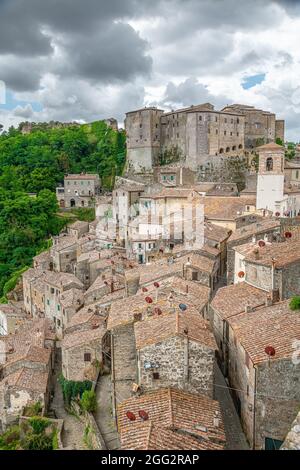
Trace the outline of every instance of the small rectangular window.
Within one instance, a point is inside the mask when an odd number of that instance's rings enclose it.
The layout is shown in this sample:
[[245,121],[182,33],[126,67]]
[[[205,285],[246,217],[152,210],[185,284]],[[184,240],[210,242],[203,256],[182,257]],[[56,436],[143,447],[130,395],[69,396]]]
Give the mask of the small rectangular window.
[[160,377],[159,373],[157,372],[153,372],[153,378],[154,380],[158,380]]
[[84,353],[84,362],[91,362],[91,353]]

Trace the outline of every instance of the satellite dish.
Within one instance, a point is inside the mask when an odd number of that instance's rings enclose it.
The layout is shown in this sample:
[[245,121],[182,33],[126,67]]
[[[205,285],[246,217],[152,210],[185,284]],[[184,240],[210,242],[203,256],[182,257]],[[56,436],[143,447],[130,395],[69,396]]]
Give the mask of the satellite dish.
[[280,212],[276,212],[275,215],[277,217],[281,216],[280,215]]
[[260,240],[258,243],[259,247],[264,247],[266,244],[264,240]]
[[187,310],[187,305],[182,303],[180,303],[179,306],[180,310],[183,312]]
[[148,292],[148,291],[147,287],[142,287],[142,292]]
[[149,304],[151,304],[153,301],[151,297],[147,296],[145,299],[145,301]]
[[158,307],[155,307],[153,313],[157,315],[161,315],[162,314],[162,310]]
[[274,347],[270,346],[267,346],[265,349],[265,353],[270,357],[274,356],[276,352]]
[[136,418],[135,414],[130,411],[127,411],[126,414],[127,418],[131,421],[135,421],[136,419]]
[[292,237],[292,233],[287,231],[286,233],[285,231],[285,238],[291,238]]
[[159,288],[160,286],[161,285],[157,282],[154,282],[154,287]]
[[139,410],[138,415],[139,413],[139,417],[144,421],[147,421],[149,418],[149,416],[147,412],[143,410]]
[[240,278],[243,278],[245,275],[246,274],[242,271],[241,270],[238,274],[239,279]]

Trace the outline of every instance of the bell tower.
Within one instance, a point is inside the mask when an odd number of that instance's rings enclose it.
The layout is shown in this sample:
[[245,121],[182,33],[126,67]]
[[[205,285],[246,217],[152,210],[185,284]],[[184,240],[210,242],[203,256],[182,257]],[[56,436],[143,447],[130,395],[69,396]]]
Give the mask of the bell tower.
[[284,199],[284,156],[285,154],[284,147],[273,143],[267,144],[257,148],[259,156],[259,164],[257,180],[257,194],[256,209],[267,209],[276,212],[276,205]]

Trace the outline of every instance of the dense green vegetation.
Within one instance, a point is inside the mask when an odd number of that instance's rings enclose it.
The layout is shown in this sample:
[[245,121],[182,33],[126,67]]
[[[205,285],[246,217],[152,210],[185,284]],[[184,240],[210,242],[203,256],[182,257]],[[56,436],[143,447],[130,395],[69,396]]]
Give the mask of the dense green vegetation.
[[8,190],[36,193],[44,189],[54,190],[57,185],[63,182],[64,173],[98,172],[108,188],[112,183],[112,177],[122,173],[125,162],[125,133],[115,131],[107,126],[104,122],[100,121],[90,124],[60,128],[47,129],[34,128],[30,134],[23,135],[20,131],[12,128],[6,133],[2,134],[0,138],[0,186]]
[[291,310],[300,310],[300,296],[294,296],[291,300],[289,304],[289,306]]
[[80,404],[83,410],[91,413],[96,412],[97,408],[97,399],[95,391],[91,390],[85,390],[82,395],[81,399]]
[[27,420],[20,423],[20,425],[16,425],[9,428],[4,434],[0,435],[0,450],[58,450],[58,433],[56,427],[49,419],[43,417],[35,416]]
[[91,390],[92,386],[92,382],[87,380],[82,382],[72,381],[66,380],[62,374],[59,378],[59,382],[61,386],[63,394],[64,399],[67,406],[71,403],[72,399],[77,399],[78,397],[81,398],[84,392],[87,391]]
[[26,266],[31,266],[32,257],[38,252],[46,248],[50,235],[59,233],[65,224],[65,219],[57,216],[57,203],[55,194],[48,190],[41,190],[36,197],[30,197],[26,193],[10,191],[0,188],[0,296],[5,295],[15,286],[19,276]]
[[[35,127],[30,134],[23,135],[20,130],[12,128],[0,136],[0,302],[5,301],[5,296],[16,284],[24,268],[31,265],[32,257],[49,247],[49,240],[51,236],[59,233],[69,219],[58,215],[58,207],[54,191],[57,185],[63,182],[64,173],[99,172],[104,185],[109,188],[113,183],[115,175],[121,174],[125,163],[125,133],[112,130],[103,122],[99,121],[91,124],[70,126],[61,128]],[[90,209],[90,213],[82,212],[74,214],[78,219],[91,220],[94,213]]]

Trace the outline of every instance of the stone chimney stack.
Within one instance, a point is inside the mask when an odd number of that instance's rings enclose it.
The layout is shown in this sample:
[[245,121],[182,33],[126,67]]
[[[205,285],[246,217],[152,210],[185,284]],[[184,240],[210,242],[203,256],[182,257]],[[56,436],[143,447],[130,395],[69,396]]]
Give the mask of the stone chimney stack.
[[125,292],[127,297],[136,294],[139,288],[140,278],[140,274],[138,270],[128,270],[130,271],[125,271],[125,276],[124,274],[125,280]]
[[265,302],[265,306],[267,307],[272,305],[273,303],[273,297],[272,293],[268,293],[270,294],[267,294]]

